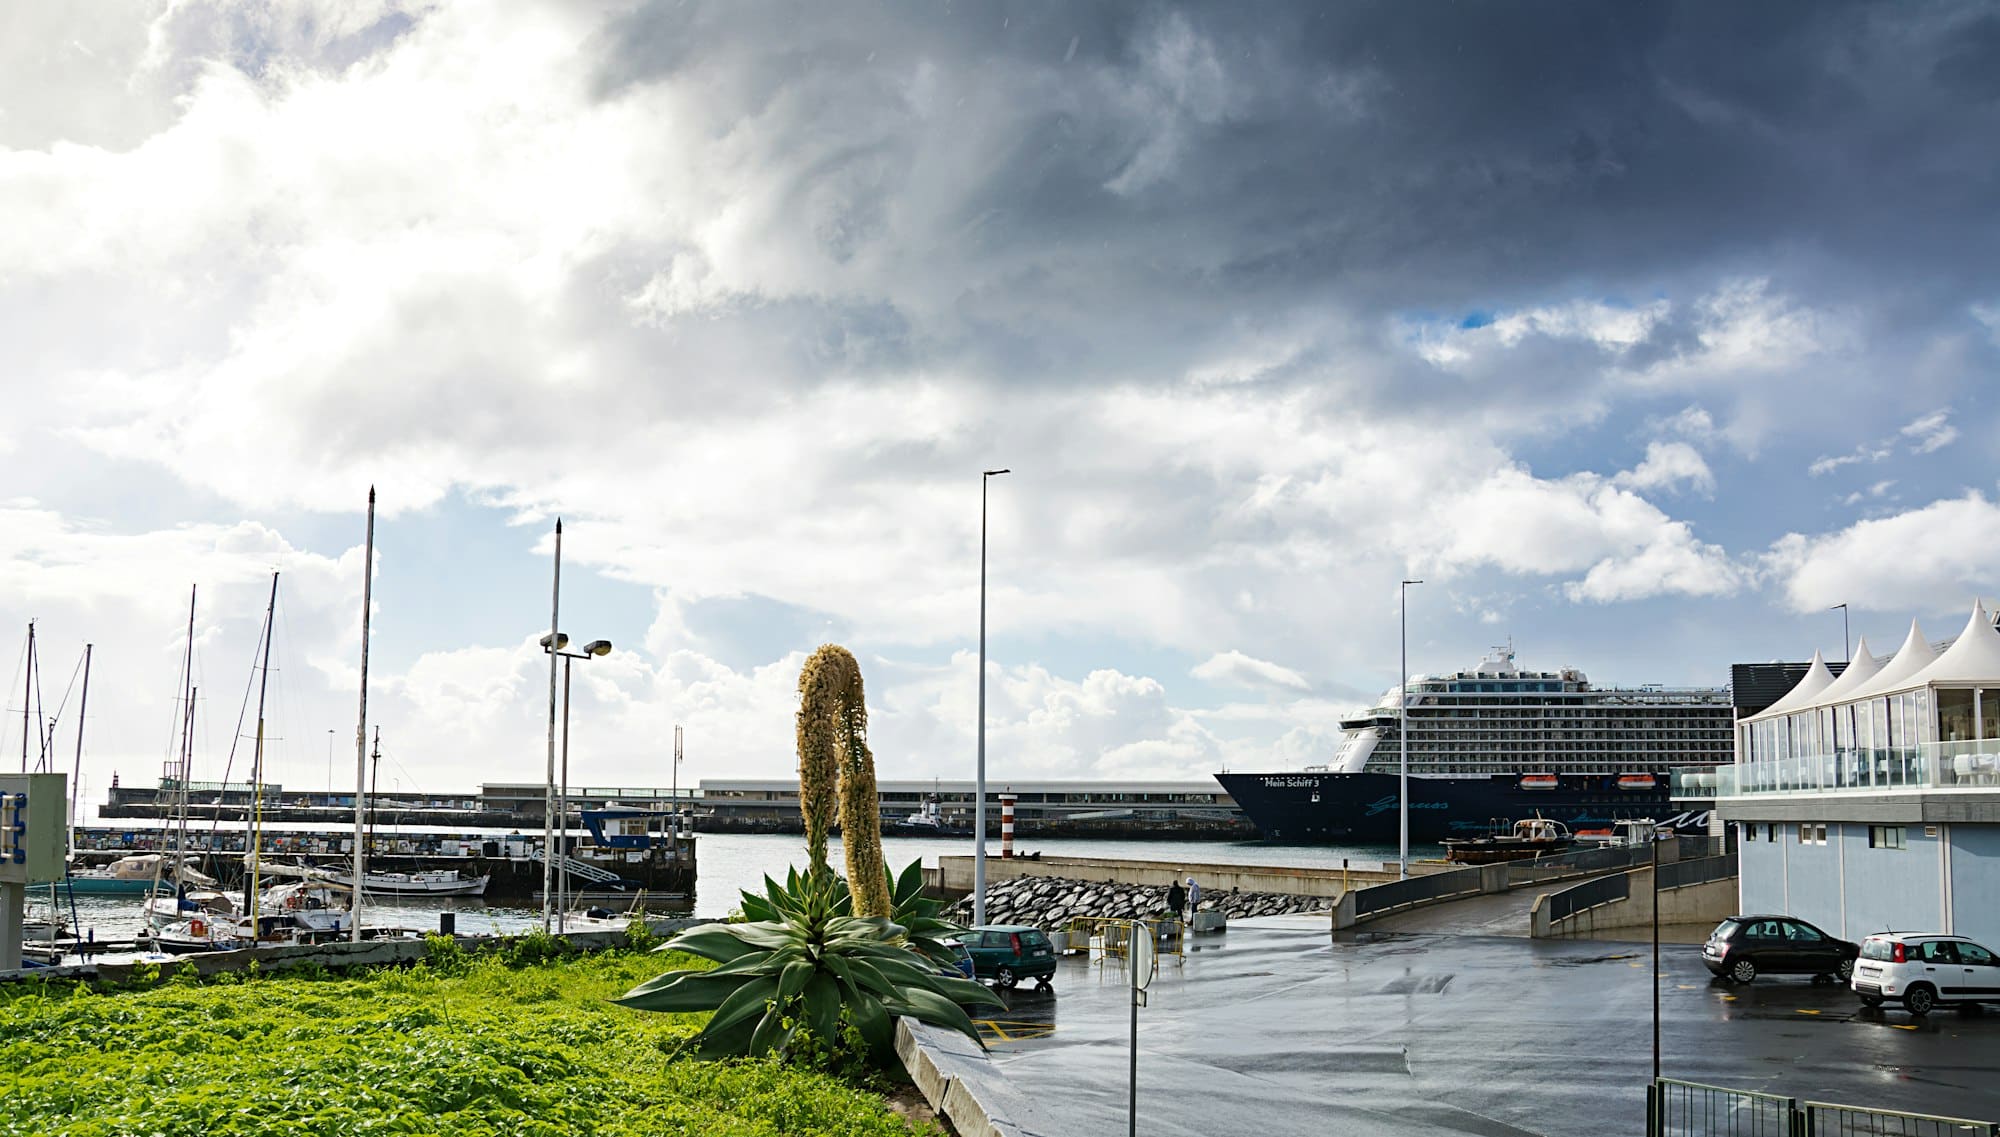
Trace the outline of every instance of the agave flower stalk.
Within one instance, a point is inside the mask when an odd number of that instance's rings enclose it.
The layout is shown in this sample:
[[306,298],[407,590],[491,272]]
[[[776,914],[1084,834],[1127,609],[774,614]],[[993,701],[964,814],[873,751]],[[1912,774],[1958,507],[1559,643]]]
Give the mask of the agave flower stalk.
[[835,725],[842,697],[842,662],[859,674],[850,653],[836,645],[823,645],[805,663],[798,682],[801,700],[796,720],[801,809],[806,832],[809,873],[830,876],[826,852],[828,831],[838,811],[838,763]]

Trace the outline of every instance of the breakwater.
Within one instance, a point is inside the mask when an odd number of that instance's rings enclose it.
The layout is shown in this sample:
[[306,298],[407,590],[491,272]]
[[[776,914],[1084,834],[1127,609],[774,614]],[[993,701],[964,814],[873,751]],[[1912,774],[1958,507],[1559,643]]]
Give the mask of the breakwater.
[[[1020,877],[988,884],[986,914],[988,924],[1021,924],[1056,930],[1073,918],[1131,919],[1164,916],[1168,911],[1165,886],[1065,879],[1058,877]],[[1328,898],[1288,893],[1204,890],[1197,910],[1219,912],[1231,919],[1331,910]],[[972,899],[968,896],[954,903],[945,914],[954,921],[968,925],[972,919]]]

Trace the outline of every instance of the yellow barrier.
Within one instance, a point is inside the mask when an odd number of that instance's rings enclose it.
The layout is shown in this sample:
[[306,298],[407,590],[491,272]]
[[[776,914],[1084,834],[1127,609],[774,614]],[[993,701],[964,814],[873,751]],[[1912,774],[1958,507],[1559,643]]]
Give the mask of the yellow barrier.
[[1064,928],[1066,951],[1087,951],[1094,955],[1125,957],[1134,934],[1149,935],[1153,938],[1157,954],[1185,957],[1185,924],[1175,916],[1136,920],[1078,916],[1069,918]]

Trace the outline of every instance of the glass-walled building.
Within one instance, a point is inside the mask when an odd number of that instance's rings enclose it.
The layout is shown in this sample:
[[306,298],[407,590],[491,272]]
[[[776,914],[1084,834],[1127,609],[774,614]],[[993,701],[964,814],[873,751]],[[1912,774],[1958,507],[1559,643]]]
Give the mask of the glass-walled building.
[[1984,607],[1976,604],[1962,632],[1941,650],[1928,642],[1914,621],[1901,647],[1887,659],[1875,658],[1862,639],[1852,662],[1836,676],[1817,655],[1797,685],[1774,704],[1737,722],[1734,765],[1677,771],[1674,791],[1678,798],[1715,800],[1717,816],[1739,828],[1742,909],[1794,914],[1855,938],[1885,928],[1957,932],[2000,942],[2000,632]]

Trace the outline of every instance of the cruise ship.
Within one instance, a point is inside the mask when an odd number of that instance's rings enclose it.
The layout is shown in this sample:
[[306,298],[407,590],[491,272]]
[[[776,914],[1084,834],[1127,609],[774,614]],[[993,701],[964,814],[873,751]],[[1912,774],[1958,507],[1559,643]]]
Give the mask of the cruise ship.
[[[1413,843],[1481,835],[1535,815],[1563,822],[1573,831],[1605,830],[1621,819],[1650,818],[1691,833],[1707,830],[1706,803],[1669,800],[1670,769],[1732,762],[1735,711],[1726,688],[1595,688],[1579,670],[1522,671],[1509,646],[1496,648],[1473,670],[1408,680],[1409,837]],[[1220,773],[1216,777],[1268,841],[1392,846],[1399,842],[1399,690],[1392,688],[1372,708],[1342,722],[1343,740],[1334,763],[1285,773]]]

